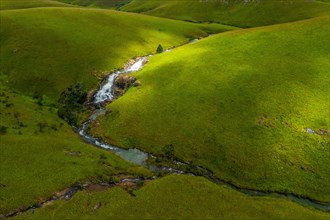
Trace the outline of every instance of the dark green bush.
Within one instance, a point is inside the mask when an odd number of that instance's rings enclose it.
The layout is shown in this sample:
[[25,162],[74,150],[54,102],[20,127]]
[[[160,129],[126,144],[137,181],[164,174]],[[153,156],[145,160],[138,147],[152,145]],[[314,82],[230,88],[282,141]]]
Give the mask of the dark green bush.
[[9,129],[5,126],[0,126],[0,135],[4,135],[7,134],[7,129]]
[[162,53],[163,52],[163,48],[161,44],[159,44],[156,51],[158,53]]
[[58,101],[59,108],[58,111],[58,115],[65,120],[72,124],[76,125],[77,124],[78,116],[81,111],[83,107],[83,103],[86,101],[87,97],[87,93],[84,89],[81,83],[77,83],[76,85],[72,85],[69,87],[64,91],[62,93]]

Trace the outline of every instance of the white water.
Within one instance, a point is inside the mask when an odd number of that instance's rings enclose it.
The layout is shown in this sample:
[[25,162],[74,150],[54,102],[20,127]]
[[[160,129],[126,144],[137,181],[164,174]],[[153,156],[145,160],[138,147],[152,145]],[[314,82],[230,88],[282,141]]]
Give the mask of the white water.
[[97,104],[107,101],[111,101],[115,98],[114,95],[114,83],[117,77],[121,74],[137,72],[138,71],[147,63],[148,59],[151,55],[147,56],[145,56],[137,59],[132,63],[127,65],[124,69],[117,71],[109,75],[105,82],[100,88],[94,97],[94,103]]
[[[148,158],[148,154],[139,150],[134,148],[132,149],[124,149],[114,146],[110,145],[87,134],[86,130],[91,122],[96,120],[98,116],[106,113],[105,109],[101,107],[95,111],[90,117],[88,121],[83,124],[82,128],[77,129],[81,137],[87,142],[93,144],[97,146],[111,151],[126,160],[139,165],[145,165],[145,162]],[[114,92],[114,84],[116,79],[120,74],[131,73],[138,71],[143,68],[143,66],[147,63],[148,59],[151,55],[146,56],[135,59],[133,62],[128,63],[124,69],[114,72],[107,77],[106,81],[102,84],[100,88],[97,92],[94,97],[94,104],[98,104],[107,101],[112,101],[115,99]]]
[[[146,55],[148,56],[141,57],[134,60],[134,62],[128,64],[124,69],[114,72],[107,77],[106,82],[102,84],[100,88],[97,92],[94,97],[94,103],[97,104],[107,101],[113,101],[115,97],[114,96],[114,83],[116,79],[120,74],[131,73],[136,72],[143,68],[143,67],[147,62],[149,57],[153,56],[151,55]],[[189,41],[189,44],[197,41],[200,39],[193,39]],[[163,51],[165,52],[169,52],[174,48],[170,48]]]
[[[95,111],[88,121],[84,123],[83,127],[81,129],[77,129],[82,138],[87,142],[93,144],[97,146],[111,151],[119,156],[124,159],[138,165],[147,166],[151,170],[158,171],[160,170],[178,174],[184,174],[185,172],[168,167],[161,167],[160,169],[151,165],[147,165],[146,160],[150,157],[157,158],[149,154],[139,150],[135,148],[125,149],[110,145],[87,134],[86,130],[90,123],[95,120],[98,116],[106,113],[105,109],[102,108]],[[149,55],[137,59],[132,63],[126,66],[123,70],[117,71],[108,76],[106,83],[103,84],[95,96],[94,103],[97,104],[101,103],[105,101],[111,101],[115,98],[113,94],[113,85],[115,80],[118,75],[125,73],[130,73],[138,71],[148,62],[148,57],[153,55]],[[240,188],[221,180],[217,180],[217,184],[223,184],[241,192],[250,195],[266,196],[287,198],[300,204],[305,205],[309,205],[316,208],[330,212],[330,206],[315,202],[308,199],[301,198],[293,195],[287,195],[279,193],[271,193],[263,192],[252,190],[244,189]],[[192,39],[189,43],[194,43],[199,39]],[[164,51],[165,52],[169,52],[174,48],[171,48]],[[177,164],[182,164],[184,163],[178,162],[174,162]],[[314,131],[310,129],[312,131],[306,131],[309,132]],[[125,182],[126,180],[122,180]]]
[[[89,125],[92,121],[95,121],[98,116],[106,113],[105,109],[101,108],[96,110],[90,117],[88,121],[84,123],[81,129],[77,129],[79,133],[84,140],[101,148],[109,150],[113,152],[124,159],[139,165],[146,165],[146,161],[150,155],[144,152],[134,148],[128,149],[124,149],[114,146],[105,143],[87,134],[86,130]],[[102,103],[106,101],[112,101],[116,98],[114,95],[114,86],[116,78],[121,74],[137,72],[144,67],[148,60],[152,55],[148,55],[136,59],[132,62],[130,62],[121,70],[116,71],[109,75],[104,83],[100,87],[94,96],[94,104],[98,104]],[[162,168],[174,173],[180,173],[183,171],[178,171],[171,168]],[[188,43],[193,43],[199,39],[193,39]],[[171,48],[164,51],[165,52],[169,52],[174,48]]]
[[193,43],[199,40],[200,39],[193,39],[189,41],[189,45],[191,43]]

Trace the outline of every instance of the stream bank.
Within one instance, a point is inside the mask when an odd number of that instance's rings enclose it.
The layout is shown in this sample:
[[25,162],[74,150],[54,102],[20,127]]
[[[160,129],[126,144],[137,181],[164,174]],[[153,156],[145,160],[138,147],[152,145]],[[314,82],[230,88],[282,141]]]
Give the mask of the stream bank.
[[[170,160],[169,166],[164,166],[161,164],[150,163],[150,161],[154,161],[159,157],[135,148],[125,149],[115,146],[107,144],[102,140],[95,138],[88,134],[87,129],[90,124],[97,119],[98,116],[107,113],[104,106],[124,94],[116,95],[116,86],[118,77],[136,72],[142,69],[152,55],[146,55],[148,56],[139,57],[134,60],[132,60],[121,70],[115,72],[107,76],[96,93],[95,93],[93,102],[96,109],[89,119],[89,120],[84,123],[82,127],[77,129],[81,137],[87,142],[104,149],[109,150],[126,160],[135,164],[143,166],[155,172],[164,172],[202,176],[217,184],[225,185],[235,190],[251,196],[268,196],[278,198],[285,198],[305,206],[309,206],[323,211],[330,212],[330,205],[315,201],[309,198],[296,195],[292,193],[286,193],[274,191],[266,191],[244,188],[238,186],[231,182],[225,181],[215,177],[211,171],[202,167],[190,164],[184,161],[181,161],[177,158]],[[197,42],[200,39],[193,39],[187,44]],[[169,52],[173,49],[168,49],[163,52]],[[130,85],[134,84],[135,80],[131,81]],[[125,92],[129,86],[125,87]]]
[[[135,148],[125,149],[109,144],[102,140],[91,136],[88,132],[89,125],[98,118],[98,116],[106,114],[105,105],[113,101],[120,96],[115,90],[116,79],[121,75],[128,74],[141,70],[148,61],[148,58],[153,55],[149,55],[137,58],[128,63],[122,70],[115,71],[107,76],[102,82],[100,87],[93,96],[93,104],[95,108],[94,112],[90,116],[88,120],[80,127],[74,127],[74,129],[81,137],[84,141],[100,148],[111,151],[125,160],[145,167],[155,172],[162,172],[173,173],[183,175],[191,175],[202,176],[215,183],[218,184],[227,186],[235,190],[250,196],[264,196],[278,198],[285,198],[304,206],[312,207],[323,211],[330,212],[330,206],[307,198],[303,198],[297,195],[287,193],[255,190],[252,189],[242,188],[232,183],[220,179],[214,176],[212,172],[202,167],[193,165],[183,161],[181,161],[176,158],[168,163],[170,165],[166,166],[159,164],[150,163],[149,161],[157,158],[157,156],[147,153]],[[19,213],[43,207],[45,203],[61,199],[69,199],[78,191],[84,189],[80,186],[75,185],[68,189],[66,193],[58,197],[49,199],[44,203],[39,203],[21,211],[16,211],[5,216],[7,217],[13,217]],[[167,50],[163,52],[168,52],[171,50]]]
[[[119,177],[115,177],[111,180],[107,181],[98,180],[92,181],[88,181],[81,183],[77,183],[68,188],[61,191],[55,193],[52,197],[38,201],[38,202],[30,206],[26,207],[22,207],[4,215],[0,215],[0,219],[4,218],[9,218],[14,217],[26,212],[32,212],[37,209],[42,208],[56,201],[61,200],[69,200],[79,191],[97,191],[106,190],[110,188],[116,187],[120,187],[126,191],[130,195],[135,197],[134,190],[137,190],[143,186],[147,182],[151,181],[156,178],[155,176],[151,178],[140,178],[128,176],[123,176]],[[118,179],[115,182],[114,179]]]

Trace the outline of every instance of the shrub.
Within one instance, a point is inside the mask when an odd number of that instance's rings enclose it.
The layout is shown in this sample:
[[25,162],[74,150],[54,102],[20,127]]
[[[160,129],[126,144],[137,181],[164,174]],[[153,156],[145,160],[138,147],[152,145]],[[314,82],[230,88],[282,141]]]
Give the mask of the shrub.
[[5,126],[0,126],[0,135],[4,135],[7,134],[7,129],[9,129]]
[[71,124],[77,124],[78,116],[83,106],[83,103],[86,101],[87,97],[87,93],[84,89],[81,83],[77,83],[76,85],[72,85],[65,90],[61,95],[58,101],[59,106],[58,115],[62,118],[67,121]]
[[163,52],[163,48],[161,44],[159,44],[156,51],[158,53],[162,53]]

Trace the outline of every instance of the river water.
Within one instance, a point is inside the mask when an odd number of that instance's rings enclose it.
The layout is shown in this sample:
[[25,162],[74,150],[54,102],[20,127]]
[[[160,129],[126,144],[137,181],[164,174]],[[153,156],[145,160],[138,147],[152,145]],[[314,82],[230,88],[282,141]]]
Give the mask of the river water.
[[122,158],[128,161],[138,165],[147,166],[146,161],[148,158],[148,154],[137,149],[125,149],[110,145],[101,140],[95,138],[88,134],[86,131],[91,122],[96,120],[98,116],[105,114],[106,112],[105,108],[98,104],[115,100],[114,90],[114,86],[116,78],[120,75],[123,74],[133,73],[140,70],[147,63],[148,59],[151,55],[147,56],[141,57],[135,59],[131,61],[122,69],[109,74],[101,85],[99,89],[94,96],[94,104],[99,107],[93,112],[94,113],[90,116],[89,120],[84,123],[82,127],[77,129],[81,137],[87,142],[101,148],[111,151]]
[[[186,172],[169,167],[155,167],[146,163],[147,159],[154,156],[135,148],[127,149],[120,148],[106,143],[103,141],[93,137],[87,133],[87,129],[91,122],[95,121],[97,117],[106,113],[106,109],[99,104],[106,102],[115,101],[114,88],[114,84],[117,77],[121,74],[127,74],[136,72],[142,69],[152,55],[142,56],[131,61],[122,69],[114,72],[108,75],[94,96],[94,103],[97,108],[90,117],[88,121],[85,122],[81,128],[76,128],[81,137],[87,142],[101,148],[111,151],[125,160],[145,167],[153,171],[165,171],[178,174],[188,174]],[[279,198],[285,198],[293,201],[305,206],[310,206],[325,211],[330,212],[330,206],[319,203],[306,198],[302,198],[298,196],[276,192],[266,192],[241,188],[236,186],[231,183],[225,182],[213,176],[211,172],[203,168],[197,167],[205,173],[206,173],[205,177],[218,184],[223,184],[228,186],[235,190],[239,191],[245,194],[253,196],[265,196]],[[189,164],[182,162],[173,162],[175,163],[189,166]],[[197,39],[193,39],[188,43],[193,43],[199,40]],[[163,52],[169,52],[173,49],[168,49]]]
[[133,73],[138,71],[143,68],[143,67],[146,63],[148,61],[148,57],[152,56],[153,55],[149,55],[147,56],[141,57],[136,59],[132,62],[128,63],[124,69],[120,70],[117,71],[109,75],[106,80],[102,85],[95,95],[94,98],[94,103],[97,104],[107,101],[113,101],[115,97],[114,94],[114,83],[117,77],[121,74]]

